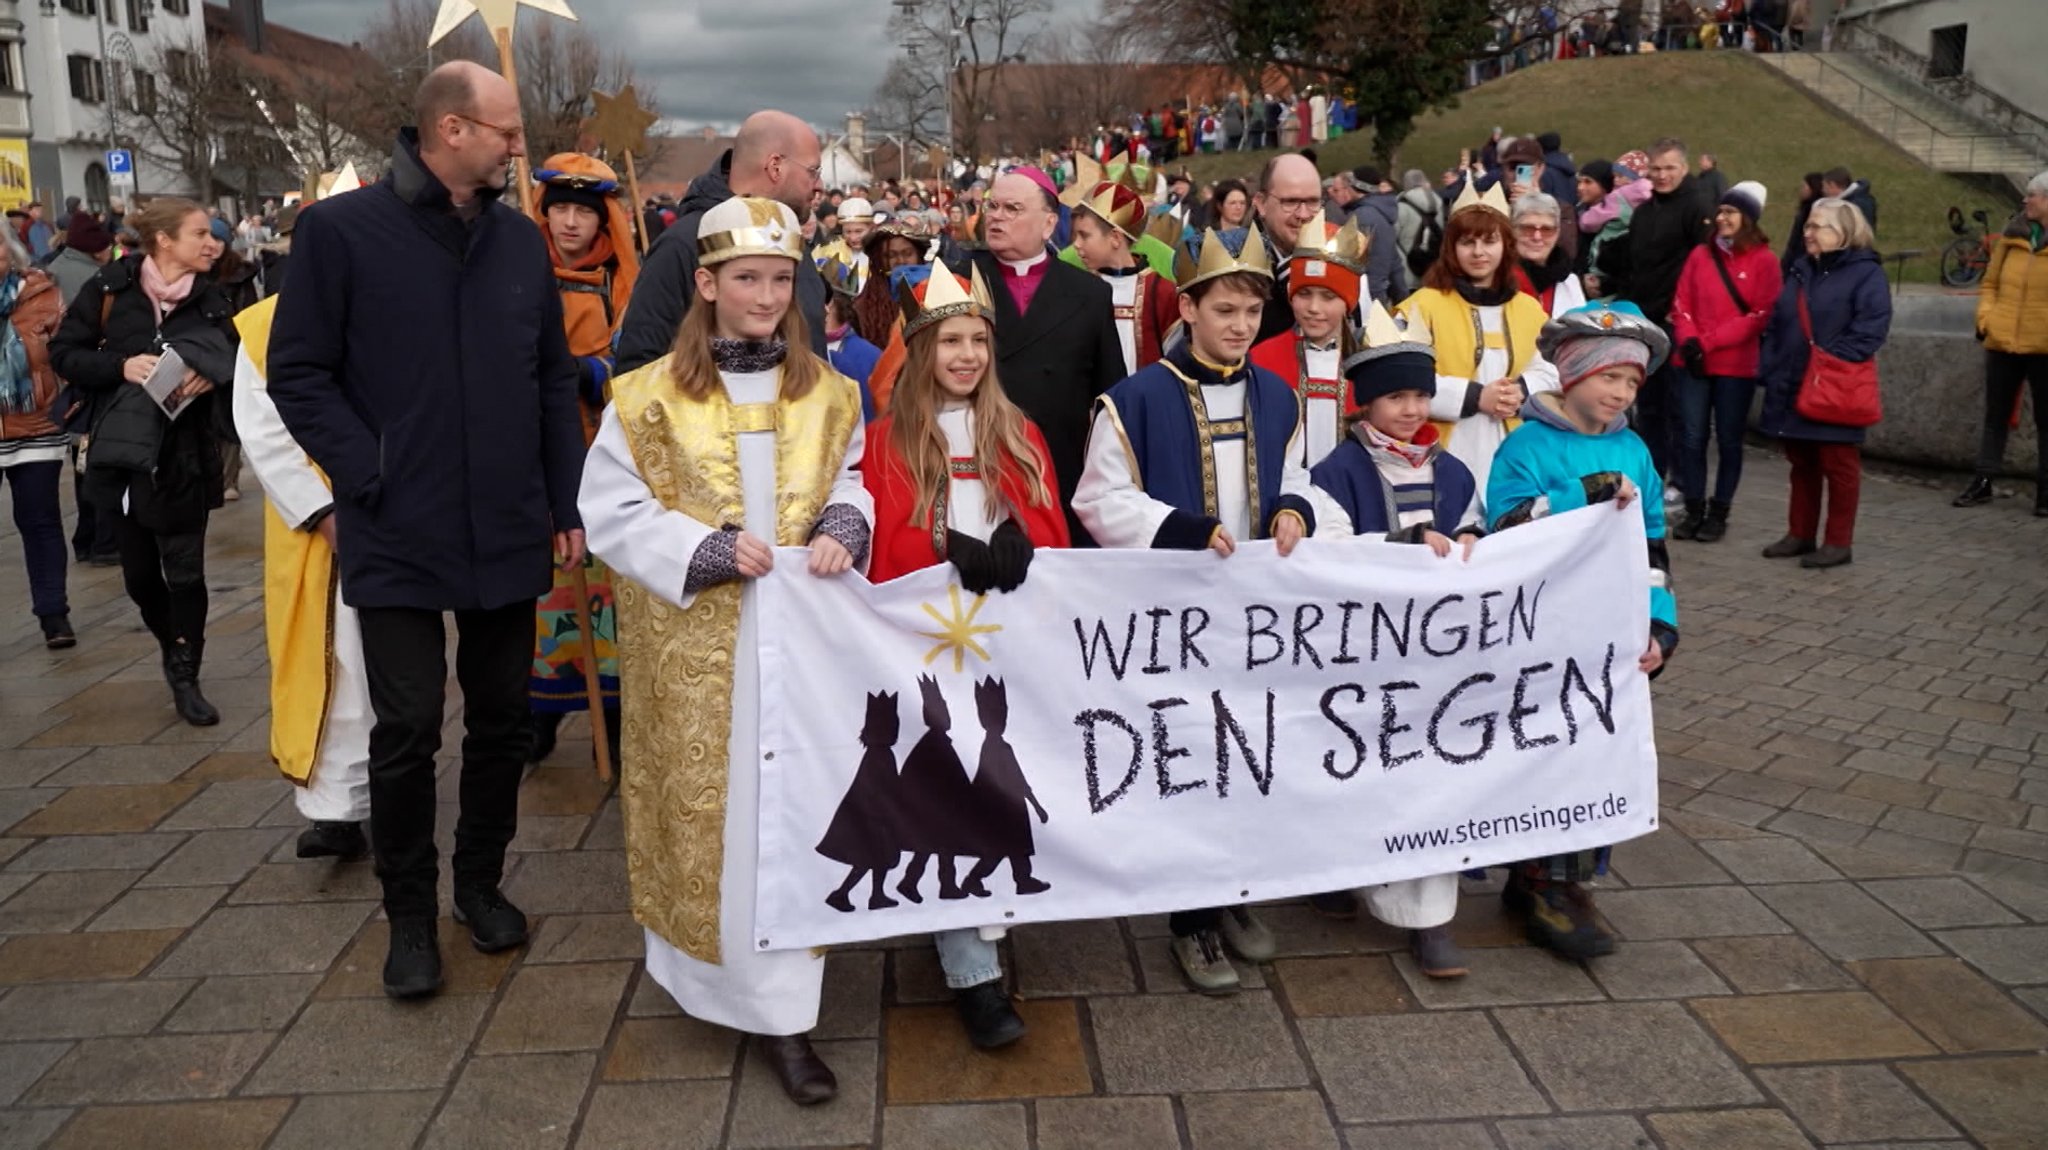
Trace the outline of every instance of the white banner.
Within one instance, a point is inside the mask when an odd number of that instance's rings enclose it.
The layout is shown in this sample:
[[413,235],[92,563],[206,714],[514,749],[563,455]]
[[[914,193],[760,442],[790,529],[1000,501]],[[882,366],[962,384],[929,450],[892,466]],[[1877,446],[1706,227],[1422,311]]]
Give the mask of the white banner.
[[1284,560],[1269,543],[1242,545],[1233,557],[1160,551],[1040,551],[1019,591],[976,599],[942,565],[875,587],[856,577],[816,579],[790,550],[761,583],[761,778],[757,948],[786,949],[956,928],[1148,913],[1285,897],[1455,871],[1622,841],[1655,829],[1656,766],[1648,682],[1637,662],[1648,641],[1648,572],[1640,513],[1602,505],[1550,518],[1480,541],[1470,564],[1419,547],[1358,539],[1308,540]]

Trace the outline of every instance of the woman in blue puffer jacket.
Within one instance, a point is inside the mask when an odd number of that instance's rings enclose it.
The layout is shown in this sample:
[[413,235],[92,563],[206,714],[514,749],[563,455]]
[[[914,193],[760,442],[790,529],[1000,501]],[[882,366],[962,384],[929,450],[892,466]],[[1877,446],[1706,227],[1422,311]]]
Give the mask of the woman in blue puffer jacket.
[[[1860,363],[1874,358],[1888,336],[1892,311],[1889,287],[1880,262],[1871,247],[1871,230],[1858,209],[1840,198],[1816,200],[1802,234],[1807,253],[1792,263],[1762,343],[1759,374],[1765,392],[1759,430],[1782,441],[1792,469],[1787,536],[1763,550],[1765,558],[1801,557],[1802,567],[1823,568],[1849,563],[1861,478],[1860,447],[1865,437],[1865,428],[1820,423],[1800,416],[1795,403],[1808,364],[1809,348],[1799,315],[1800,296],[1806,297],[1814,344],[1843,360]],[[1828,506],[1825,533],[1820,532],[1823,492]]]

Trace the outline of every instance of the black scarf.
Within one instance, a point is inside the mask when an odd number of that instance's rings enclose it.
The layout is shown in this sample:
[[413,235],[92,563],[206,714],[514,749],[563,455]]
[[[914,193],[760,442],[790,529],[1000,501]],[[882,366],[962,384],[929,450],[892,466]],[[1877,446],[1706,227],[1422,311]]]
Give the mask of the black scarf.
[[1455,281],[1455,290],[1468,303],[1478,307],[1495,307],[1502,306],[1518,292],[1510,276],[1506,285],[1501,288],[1483,288],[1461,277]]
[[780,365],[787,355],[787,343],[782,337],[776,336],[764,341],[759,341],[713,337],[711,347],[714,362],[719,371],[741,374],[767,371]]

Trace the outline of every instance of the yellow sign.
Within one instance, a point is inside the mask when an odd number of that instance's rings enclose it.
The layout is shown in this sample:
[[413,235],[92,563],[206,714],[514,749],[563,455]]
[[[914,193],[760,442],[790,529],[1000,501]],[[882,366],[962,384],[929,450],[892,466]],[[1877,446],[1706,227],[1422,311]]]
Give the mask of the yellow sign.
[[0,210],[9,210],[23,207],[34,198],[30,176],[28,146],[26,139],[9,138],[0,140]]

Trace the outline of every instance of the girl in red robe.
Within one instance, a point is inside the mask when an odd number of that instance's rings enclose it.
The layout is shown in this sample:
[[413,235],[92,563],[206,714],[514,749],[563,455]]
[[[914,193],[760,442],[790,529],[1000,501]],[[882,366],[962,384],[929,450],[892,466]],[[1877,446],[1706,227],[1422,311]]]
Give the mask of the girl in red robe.
[[[868,576],[876,583],[941,563],[951,563],[963,588],[976,595],[1014,590],[1022,584],[1036,548],[1069,546],[1067,525],[1047,447],[1039,431],[1003,393],[994,372],[993,306],[977,271],[969,284],[939,264],[925,281],[899,290],[906,355],[886,413],[869,427],[860,471],[877,507]],[[926,866],[937,860],[937,897],[951,900],[984,894],[995,867],[978,865],[967,877],[957,873],[958,851],[977,837],[956,832],[991,819],[948,743],[951,769],[911,786],[909,762],[897,787],[909,861],[895,889],[901,897],[921,903]],[[968,928],[934,935],[941,966],[971,1041],[983,1050],[1008,1045],[1023,1037],[1026,1028],[1006,995],[995,941],[1002,931]],[[944,701],[930,683],[925,704],[927,726],[941,733],[951,724]],[[1012,867],[1018,895],[1034,894],[1049,888],[1024,865]],[[1027,822],[1020,841],[1030,842]]]

